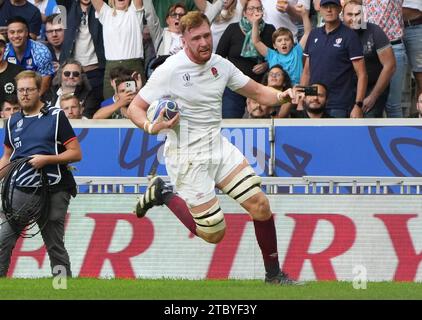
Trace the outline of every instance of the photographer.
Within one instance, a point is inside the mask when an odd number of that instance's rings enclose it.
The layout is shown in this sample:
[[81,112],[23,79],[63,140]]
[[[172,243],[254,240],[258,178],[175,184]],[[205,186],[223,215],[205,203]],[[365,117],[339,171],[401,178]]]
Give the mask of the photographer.
[[94,114],[93,119],[124,119],[128,118],[127,113],[127,108],[134,98],[139,89],[136,81],[130,76],[123,76],[115,80],[116,88],[116,93],[117,97],[115,102],[109,105],[103,106]]
[[293,89],[295,98],[294,96],[291,103],[304,106],[302,110],[297,109],[291,112],[291,118],[310,118],[314,119],[323,118],[333,118],[326,111],[326,103],[328,94],[327,88],[324,84],[317,83],[305,89],[300,87],[296,87]]

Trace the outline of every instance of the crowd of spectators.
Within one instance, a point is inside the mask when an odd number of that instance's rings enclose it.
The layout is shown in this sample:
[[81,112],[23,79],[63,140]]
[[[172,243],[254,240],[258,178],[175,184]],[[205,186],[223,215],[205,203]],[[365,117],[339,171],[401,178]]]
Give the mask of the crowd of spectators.
[[[256,81],[280,90],[294,89],[299,98],[275,107],[263,106],[226,88],[223,98],[222,118],[329,118],[343,118],[420,117],[422,90],[422,1],[416,0],[107,0],[0,0],[0,95],[1,117],[6,118],[18,110],[14,78],[22,70],[34,70],[42,76],[41,92],[43,101],[62,108],[70,119],[125,119],[128,106],[144,83],[167,58],[183,49],[180,20],[189,10],[203,11],[210,21],[214,52],[229,60],[244,73]],[[417,106],[409,111],[402,103],[403,85],[407,64],[411,70],[415,85]]]

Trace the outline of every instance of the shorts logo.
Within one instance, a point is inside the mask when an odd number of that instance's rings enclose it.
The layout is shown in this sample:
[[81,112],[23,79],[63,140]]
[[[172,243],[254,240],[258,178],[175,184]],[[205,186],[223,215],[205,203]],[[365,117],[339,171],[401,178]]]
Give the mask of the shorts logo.
[[332,46],[339,47],[337,48],[342,47],[340,45],[342,41],[342,38],[338,38],[334,41],[337,42]]
[[182,77],[185,83],[184,84],[185,87],[188,87],[193,85],[190,81],[191,77],[189,73],[184,73]]
[[318,40],[318,38],[315,38],[314,41],[315,44]]

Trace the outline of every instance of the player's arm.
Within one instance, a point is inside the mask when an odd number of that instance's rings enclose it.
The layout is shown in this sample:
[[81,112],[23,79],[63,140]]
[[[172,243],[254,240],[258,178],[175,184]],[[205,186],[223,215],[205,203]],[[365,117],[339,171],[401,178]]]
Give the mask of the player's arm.
[[245,86],[237,90],[236,92],[242,95],[252,99],[256,101],[261,104],[269,106],[277,106],[287,102],[294,98],[293,94],[293,90],[291,88],[284,91],[280,91],[275,89],[271,87],[265,86],[258,83],[252,79],[250,79]]
[[150,105],[137,94],[136,96],[130,104],[128,110],[128,116],[131,121],[138,127],[142,129],[146,132],[150,134],[158,134],[161,130],[173,128],[179,121],[180,115],[178,114],[170,120],[167,121],[163,119],[163,115],[165,111],[165,109],[162,110],[158,119],[158,120],[151,124],[147,119],[146,113]]
[[10,162],[10,160],[12,153],[12,148],[6,145],[4,145],[4,150],[3,155],[0,160],[0,179],[3,179],[7,172],[9,167],[7,166]]

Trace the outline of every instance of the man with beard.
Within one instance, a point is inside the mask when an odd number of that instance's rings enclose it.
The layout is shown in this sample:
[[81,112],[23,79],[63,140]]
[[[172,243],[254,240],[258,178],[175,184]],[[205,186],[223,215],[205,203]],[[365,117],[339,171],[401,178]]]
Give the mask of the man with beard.
[[296,92],[295,97],[292,101],[300,103],[302,102],[303,106],[303,110],[298,110],[291,113],[291,118],[309,118],[313,119],[324,118],[334,118],[327,113],[325,108],[327,99],[327,87],[323,84],[317,83],[312,85],[313,86],[317,87],[317,94],[305,96],[304,93],[296,90],[293,90]]
[[343,18],[344,24],[353,29],[359,37],[363,48],[365,64],[368,76],[368,83],[366,93],[363,102],[362,110],[365,118],[381,118],[385,109],[389,92],[389,85],[396,68],[396,61],[392,46],[387,36],[381,28],[375,24],[365,21],[363,8],[360,0],[347,0],[344,5],[343,10]]
[[367,77],[362,45],[356,33],[344,25],[340,19],[340,13],[342,9],[340,0],[321,0],[320,5],[320,12],[325,22],[324,26],[312,30],[308,38],[304,51],[305,61],[300,84],[306,86],[310,83],[325,83],[331,95],[327,101],[327,113],[336,118],[362,118],[363,114],[362,110],[367,84]]
[[[152,75],[129,106],[128,114],[130,119],[147,133],[154,135],[165,129],[168,133],[165,146],[165,153],[166,168],[177,194],[159,177],[154,177],[144,195],[140,197],[135,210],[138,217],[142,218],[153,206],[165,204],[192,233],[210,243],[218,243],[223,239],[226,229],[225,218],[215,191],[215,186],[237,201],[252,217],[257,241],[262,253],[265,270],[265,282],[276,285],[297,284],[295,280],[290,279],[280,268],[278,257],[277,241],[275,225],[268,199],[261,189],[261,179],[254,171],[241,152],[221,135],[222,105],[222,97],[226,86],[237,93],[255,100],[260,104],[272,106],[278,105],[293,96],[291,88],[283,92],[260,84],[245,75],[228,60],[218,55],[212,53],[212,38],[209,19],[203,14],[196,11],[187,13],[180,21],[182,34],[183,50],[169,57]],[[157,120],[151,123],[147,120],[146,113],[150,103],[164,96],[169,97],[179,104],[181,112],[170,120],[164,120],[164,108]]]
[[60,108],[60,99],[62,95],[72,93],[79,99],[80,103],[83,108],[94,109],[97,103],[91,88],[89,81],[84,73],[83,73],[81,64],[77,61],[73,59],[68,59],[61,67],[58,72],[58,74],[53,81],[53,85],[50,89],[47,95],[43,97],[45,101],[51,102],[51,105]]
[[[70,124],[63,111],[56,108],[51,108],[40,100],[41,77],[33,71],[23,71],[16,76],[18,99],[23,111],[14,113],[7,122],[4,141],[4,152],[0,162],[0,168],[4,168],[12,161],[24,158],[31,157],[21,170],[16,173],[17,177],[12,199],[16,206],[22,203],[28,205],[28,194],[34,195],[41,179],[38,169],[42,168],[47,175],[48,181],[49,204],[48,211],[44,214],[47,219],[46,223],[40,231],[47,250],[53,275],[71,276],[70,260],[64,244],[64,232],[65,218],[70,198],[76,195],[76,184],[72,174],[67,165],[72,162],[80,161],[82,157],[80,145]],[[7,275],[13,249],[22,230],[17,230],[21,225],[16,226],[8,221],[0,227],[0,278]],[[5,176],[7,170],[0,170],[0,179]],[[32,178],[27,179],[28,175]]]

